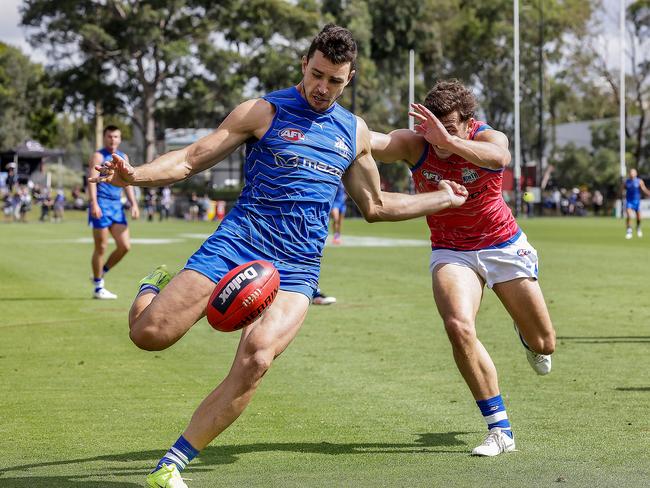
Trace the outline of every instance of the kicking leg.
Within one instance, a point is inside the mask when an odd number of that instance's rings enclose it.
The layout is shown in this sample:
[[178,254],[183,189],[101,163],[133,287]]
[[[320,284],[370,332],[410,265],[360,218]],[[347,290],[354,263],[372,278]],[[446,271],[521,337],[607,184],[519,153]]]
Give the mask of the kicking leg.
[[[137,346],[146,350],[161,350],[170,346],[180,339],[205,313],[205,309],[209,298],[216,285],[213,281],[200,273],[192,270],[183,270],[169,281],[169,273],[164,285],[158,286],[159,292],[154,288],[147,286],[141,288],[132,305],[129,314],[130,337]],[[154,275],[162,269],[158,268],[150,277]]]
[[169,486],[167,479],[177,479],[178,486],[183,486],[180,473],[193,458],[217,436],[237,419],[249,403],[261,380],[270,367],[273,360],[280,355],[296,335],[305,318],[310,300],[303,294],[280,291],[274,302],[259,320],[243,329],[240,341],[232,367],[225,379],[207,396],[195,411],[189,424],[184,433],[161,459],[156,468],[147,478],[151,486]]

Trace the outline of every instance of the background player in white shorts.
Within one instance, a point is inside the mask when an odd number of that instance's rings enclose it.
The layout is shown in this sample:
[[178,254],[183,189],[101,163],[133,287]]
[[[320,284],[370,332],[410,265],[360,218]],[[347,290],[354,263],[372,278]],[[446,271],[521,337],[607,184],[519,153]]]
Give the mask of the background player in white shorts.
[[458,182],[467,188],[469,196],[464,206],[428,216],[427,221],[431,231],[432,251],[430,269],[432,274],[434,298],[452,346],[455,361],[486,421],[489,433],[484,442],[472,451],[473,455],[492,456],[516,449],[512,432],[500,392],[495,366],[487,351],[476,336],[475,323],[485,284],[493,289],[515,322],[530,363],[538,374],[547,374],[551,368],[551,354],[555,347],[555,332],[537,278],[537,253],[530,245],[503,199],[501,191],[503,169],[511,162],[506,135],[475,119],[476,99],[458,80],[439,81],[428,94],[423,105],[414,104],[412,114],[419,122],[415,132],[407,129],[397,130],[387,134],[372,132],[372,151],[375,158],[384,162],[404,160],[410,165],[417,192],[433,191],[443,179]]

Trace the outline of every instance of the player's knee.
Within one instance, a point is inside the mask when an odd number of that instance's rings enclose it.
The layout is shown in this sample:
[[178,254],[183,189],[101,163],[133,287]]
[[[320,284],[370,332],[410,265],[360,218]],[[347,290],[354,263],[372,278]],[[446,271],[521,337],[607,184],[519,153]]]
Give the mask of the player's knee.
[[246,378],[252,383],[259,381],[270,368],[274,358],[274,356],[272,352],[268,350],[258,350],[244,358],[243,364]]
[[157,351],[165,349],[170,345],[170,341],[162,334],[160,328],[155,326],[146,326],[142,327],[132,327],[129,334],[131,340],[138,348],[149,351]]
[[108,243],[102,243],[100,244],[96,244],[95,247],[95,252],[100,255],[104,255],[105,254],[108,247]]
[[124,255],[125,254],[129,252],[131,248],[131,246],[130,242],[118,242],[120,243],[116,243],[117,249],[117,251]]
[[453,347],[458,348],[463,348],[473,344],[476,340],[476,334],[473,321],[460,317],[450,317],[444,320],[446,332]]

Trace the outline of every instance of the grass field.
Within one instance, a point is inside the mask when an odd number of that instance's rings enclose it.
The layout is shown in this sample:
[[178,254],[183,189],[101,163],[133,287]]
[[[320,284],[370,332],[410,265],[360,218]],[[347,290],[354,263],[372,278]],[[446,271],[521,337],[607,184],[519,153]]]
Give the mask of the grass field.
[[[521,224],[541,255],[541,282],[559,335],[553,374],[542,378],[531,372],[507,315],[490,290],[486,292],[477,330],[499,369],[501,387],[517,437],[518,452],[491,459],[469,457],[469,451],[484,438],[485,425],[451,358],[451,351],[431,297],[427,245],[391,247],[326,247],[321,285],[340,302],[331,307],[313,307],[300,334],[267,375],[253,401],[241,418],[194,461],[185,473],[191,487],[621,487],[650,485],[650,301],[649,297],[650,227],[646,239],[623,240],[623,223],[610,219],[554,219],[522,220]],[[140,278],[161,262],[179,268],[213,228],[213,223],[132,223],[132,236],[141,239],[175,239],[168,244],[135,243],[132,252],[107,277],[107,288],[120,295],[117,301],[90,300],[90,231],[78,216],[62,224],[0,224],[0,488],[135,487],[184,428],[198,402],[220,381],[230,366],[238,335],[217,333],[203,320],[171,349],[151,354],[137,349],[128,339],[126,315]],[[346,221],[344,235],[427,240],[424,221],[372,225],[359,221]]]

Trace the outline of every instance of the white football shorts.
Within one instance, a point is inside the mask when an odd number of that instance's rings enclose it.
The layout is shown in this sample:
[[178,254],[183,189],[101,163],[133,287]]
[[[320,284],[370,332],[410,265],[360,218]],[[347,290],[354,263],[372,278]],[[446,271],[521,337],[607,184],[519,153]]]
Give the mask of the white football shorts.
[[432,250],[429,269],[432,274],[438,265],[451,264],[469,268],[476,272],[486,283],[490,289],[496,284],[519,278],[538,278],[538,258],[537,251],[529,244],[526,235],[522,232],[518,239],[513,242],[502,247],[494,247],[472,251],[463,251],[447,249],[436,249]]

